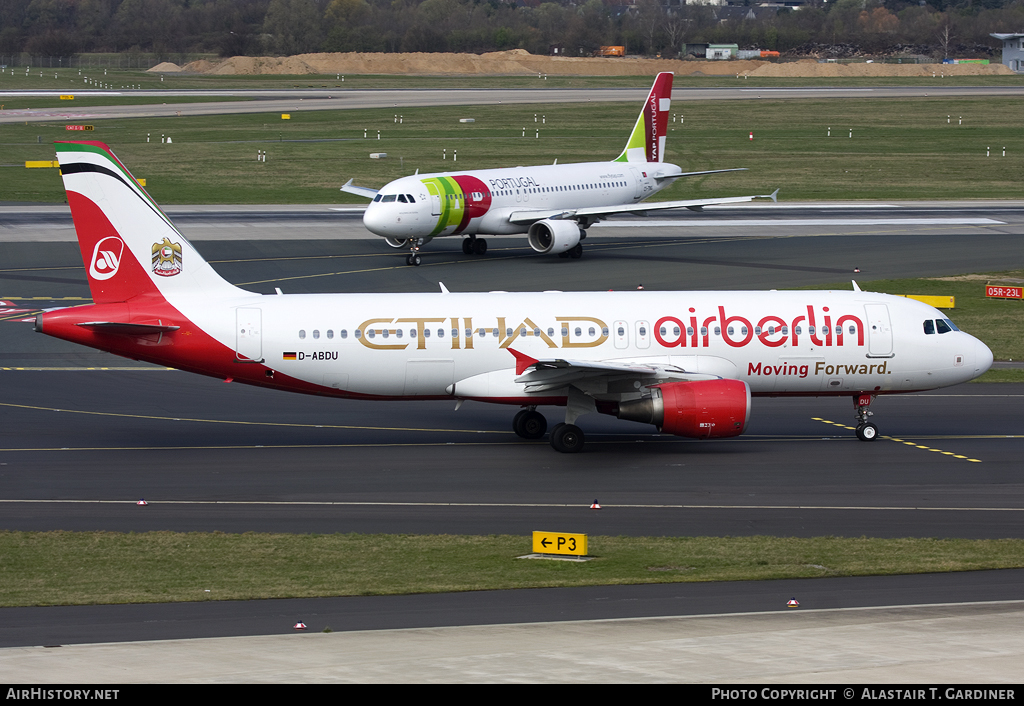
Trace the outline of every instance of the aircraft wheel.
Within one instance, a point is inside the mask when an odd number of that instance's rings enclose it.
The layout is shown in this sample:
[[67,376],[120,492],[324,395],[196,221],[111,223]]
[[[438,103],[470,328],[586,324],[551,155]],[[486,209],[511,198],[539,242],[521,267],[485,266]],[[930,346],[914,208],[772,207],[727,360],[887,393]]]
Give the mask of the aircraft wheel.
[[873,441],[877,439],[878,433],[877,426],[872,423],[866,423],[857,426],[856,433],[858,438],[863,441]]
[[421,256],[417,254],[410,254],[407,258],[407,265],[414,266],[419,266],[421,263]]
[[583,253],[583,249],[582,244],[577,244],[575,247],[569,250],[569,256],[573,259],[580,259]]
[[565,252],[558,253],[558,257],[563,259],[567,259],[571,256],[569,251],[565,251]]
[[584,445],[585,439],[584,435],[581,429],[575,425],[560,423],[553,428],[551,433],[550,440],[551,446],[556,450],[563,453],[577,453],[581,451]]
[[547,430],[547,423],[545,417],[541,414],[533,410],[522,410],[515,417],[513,421],[513,428],[516,434],[522,438],[527,439],[538,439],[543,437]]
[[397,249],[404,248],[408,246],[408,239],[401,239],[395,238],[387,237],[383,239],[389,247]]
[[486,254],[487,248],[487,242],[481,238],[477,238],[472,241],[473,243],[473,250],[474,254],[478,255],[482,255]]
[[464,254],[468,255],[472,255],[474,251],[473,244],[473,240],[469,238],[465,238],[462,242],[462,249]]

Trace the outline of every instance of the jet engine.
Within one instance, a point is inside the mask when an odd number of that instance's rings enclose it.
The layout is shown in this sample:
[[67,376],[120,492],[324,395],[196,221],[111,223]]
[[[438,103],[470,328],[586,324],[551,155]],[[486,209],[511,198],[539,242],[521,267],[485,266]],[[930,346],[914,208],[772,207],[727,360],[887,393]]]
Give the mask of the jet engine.
[[667,383],[651,387],[652,396],[640,399],[621,402],[616,414],[618,418],[656,425],[661,432],[686,437],[703,439],[739,436],[744,430],[749,419],[751,398],[749,386],[741,381],[725,379],[700,381]]
[[532,249],[539,253],[561,254],[575,247],[581,239],[581,231],[575,221],[546,219],[535,222],[531,225],[528,232],[528,242]]

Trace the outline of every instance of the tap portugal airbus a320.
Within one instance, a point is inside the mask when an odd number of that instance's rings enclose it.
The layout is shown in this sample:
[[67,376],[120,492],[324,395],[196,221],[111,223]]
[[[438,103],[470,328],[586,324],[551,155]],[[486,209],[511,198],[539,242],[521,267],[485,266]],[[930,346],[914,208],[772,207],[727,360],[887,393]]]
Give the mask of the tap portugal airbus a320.
[[364,226],[395,248],[409,247],[408,265],[420,265],[419,247],[436,237],[464,235],[463,253],[483,255],[488,244],[478,236],[526,233],[532,250],[578,259],[583,252],[582,242],[590,225],[611,214],[682,208],[697,210],[709,205],[748,202],[756,198],[776,198],[776,194],[648,203],[642,201],[671,185],[676,178],[742,170],[737,168],[684,173],[679,166],[664,162],[673,73],[659,73],[622,153],[614,161],[495,169],[415,175],[392,181],[379,191],[353,185],[351,178],[340,190],[373,199],[363,215]]
[[654,425],[663,433],[702,439],[741,435],[751,415],[751,396],[845,396],[853,400],[860,438],[869,442],[878,435],[867,408],[876,395],[932,389],[968,381],[989,369],[993,354],[980,340],[958,330],[941,312],[920,302],[883,294],[855,291],[490,293],[381,294],[253,294],[223,280],[173,225],[106,145],[98,142],[57,143],[57,153],[94,304],[50,311],[37,316],[36,331],[120,355],[233,381],[307,394],[374,400],[474,400],[522,407],[512,422],[516,434],[527,439],[542,438],[548,427],[538,405],[565,406],[565,419],[550,430],[550,443],[557,451],[579,452],[585,436],[576,423],[581,414],[597,412]]

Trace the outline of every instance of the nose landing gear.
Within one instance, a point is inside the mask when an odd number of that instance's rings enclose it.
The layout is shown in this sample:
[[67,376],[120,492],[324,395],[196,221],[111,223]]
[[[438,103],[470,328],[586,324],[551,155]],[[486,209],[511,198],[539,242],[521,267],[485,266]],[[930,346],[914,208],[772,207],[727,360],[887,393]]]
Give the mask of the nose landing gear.
[[406,264],[410,266],[419,266],[421,263],[421,257],[418,251],[424,242],[422,238],[411,238],[404,242],[409,243],[410,253],[407,257]]
[[868,408],[873,396],[869,394],[862,394],[854,397],[855,414],[858,420],[858,425],[856,429],[856,433],[858,438],[863,441],[873,441],[877,439],[878,434],[878,430],[877,426],[869,422],[868,418],[874,414]]

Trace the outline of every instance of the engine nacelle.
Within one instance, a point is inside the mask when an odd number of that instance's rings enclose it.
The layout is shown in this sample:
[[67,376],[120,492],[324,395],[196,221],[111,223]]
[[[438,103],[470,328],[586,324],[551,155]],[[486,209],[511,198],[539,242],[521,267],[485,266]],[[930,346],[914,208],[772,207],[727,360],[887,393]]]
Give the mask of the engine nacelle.
[[705,439],[733,437],[742,434],[749,420],[751,398],[749,386],[744,382],[726,379],[701,381],[668,383],[652,386],[652,397],[619,403],[618,418],[657,425],[662,432],[684,437]]
[[559,254],[574,248],[580,241],[582,232],[574,220],[556,220],[546,219],[535,222],[531,225],[528,232],[528,242],[532,249],[539,253],[548,253]]

